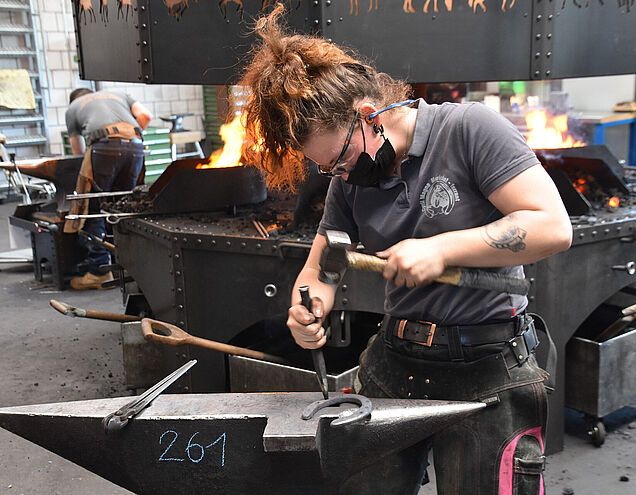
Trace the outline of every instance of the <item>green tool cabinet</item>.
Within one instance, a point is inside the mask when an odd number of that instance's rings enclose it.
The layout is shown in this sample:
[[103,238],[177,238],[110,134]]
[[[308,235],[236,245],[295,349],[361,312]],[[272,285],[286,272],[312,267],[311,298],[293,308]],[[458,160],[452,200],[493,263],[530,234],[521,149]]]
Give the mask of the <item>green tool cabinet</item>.
[[145,151],[145,184],[153,183],[171,162],[171,153],[169,133],[170,128],[152,128],[148,127],[143,133]]

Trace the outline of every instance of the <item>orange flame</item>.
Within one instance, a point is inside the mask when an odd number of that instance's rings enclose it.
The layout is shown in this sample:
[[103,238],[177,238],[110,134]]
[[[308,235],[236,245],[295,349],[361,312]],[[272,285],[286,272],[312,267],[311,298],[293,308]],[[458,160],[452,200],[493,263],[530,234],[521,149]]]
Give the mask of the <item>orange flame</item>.
[[617,197],[613,196],[609,199],[608,203],[608,207],[609,206],[612,208],[617,208],[620,204],[620,199]]
[[222,125],[219,132],[224,144],[223,148],[215,151],[209,158],[207,163],[201,163],[195,168],[221,168],[242,166],[241,160],[242,150],[245,139],[245,129],[241,122],[240,116],[236,116],[230,123]]
[[584,195],[587,191],[588,187],[587,184],[587,180],[583,178],[577,178],[573,184],[573,185],[577,190],[580,194]]
[[526,138],[528,144],[531,148],[538,149],[548,149],[577,147],[584,146],[585,143],[577,140],[570,134],[568,134],[567,119],[567,115],[558,115],[549,120],[546,110],[533,110],[526,115],[525,119],[529,132]]

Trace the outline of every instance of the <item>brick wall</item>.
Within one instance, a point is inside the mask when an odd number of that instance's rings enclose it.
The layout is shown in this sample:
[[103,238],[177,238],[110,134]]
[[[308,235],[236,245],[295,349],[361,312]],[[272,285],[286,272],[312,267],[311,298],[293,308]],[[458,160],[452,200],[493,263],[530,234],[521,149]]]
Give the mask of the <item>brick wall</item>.
[[[32,0],[34,8],[40,19],[43,97],[45,98],[50,137],[50,153],[55,154],[62,154],[62,141],[61,132],[66,129],[65,116],[70,92],[77,87],[82,86],[91,87],[92,81],[80,81],[76,56],[73,14],[73,0]],[[126,92],[150,109],[154,117],[150,125],[154,127],[169,127],[169,124],[159,120],[160,115],[191,112],[196,115],[184,118],[184,126],[189,129],[202,130],[203,107],[202,90],[201,86],[179,85],[151,85],[124,83],[102,82],[100,87],[104,89],[115,87]],[[98,0],[93,0],[94,9],[99,5]]]

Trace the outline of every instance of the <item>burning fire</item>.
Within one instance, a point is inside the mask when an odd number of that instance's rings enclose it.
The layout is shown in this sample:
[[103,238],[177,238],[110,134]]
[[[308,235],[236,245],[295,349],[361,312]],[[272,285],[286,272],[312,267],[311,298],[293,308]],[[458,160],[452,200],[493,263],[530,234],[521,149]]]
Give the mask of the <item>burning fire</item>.
[[[230,123],[222,125],[219,132],[224,144],[223,148],[217,150],[211,154],[207,162],[197,165],[196,169],[237,167],[244,165],[241,161],[243,146],[245,142],[246,131],[244,126],[241,121],[243,115],[237,115]],[[262,140],[264,139],[260,138],[257,144],[251,147],[253,151],[258,152],[263,150]]]
[[245,129],[241,123],[240,114],[229,123],[221,126],[219,133],[224,143],[223,148],[215,151],[209,158],[207,163],[202,163],[195,167],[199,169],[210,168],[221,168],[241,166],[243,165],[241,161],[242,150],[245,138]]
[[526,115],[525,119],[529,132],[527,138],[528,145],[532,148],[537,149],[548,149],[577,147],[584,146],[585,143],[577,140],[570,134],[568,134],[567,119],[567,115],[560,115],[548,118],[547,111],[543,110],[533,110]]

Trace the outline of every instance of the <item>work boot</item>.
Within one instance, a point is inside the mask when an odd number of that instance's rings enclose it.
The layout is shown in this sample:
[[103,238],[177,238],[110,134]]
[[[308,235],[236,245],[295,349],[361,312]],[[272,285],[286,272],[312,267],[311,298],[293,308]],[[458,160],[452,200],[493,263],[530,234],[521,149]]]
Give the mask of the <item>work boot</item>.
[[80,277],[75,277],[71,279],[70,284],[73,289],[78,290],[101,289],[105,289],[114,288],[114,286],[108,287],[102,287],[103,282],[108,282],[114,280],[113,276],[111,272],[101,275],[95,275],[90,272],[85,272],[87,273]]

